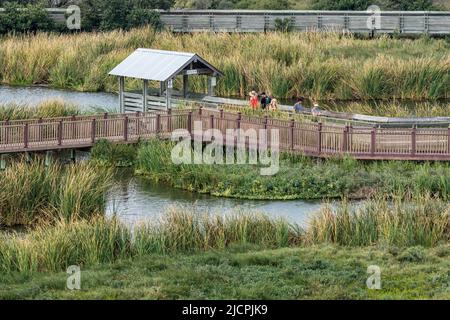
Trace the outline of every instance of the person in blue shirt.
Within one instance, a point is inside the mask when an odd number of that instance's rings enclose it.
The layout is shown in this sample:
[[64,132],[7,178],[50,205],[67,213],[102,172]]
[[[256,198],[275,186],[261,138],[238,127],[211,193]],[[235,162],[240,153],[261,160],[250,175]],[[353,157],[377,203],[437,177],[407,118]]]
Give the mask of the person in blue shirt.
[[300,113],[300,112],[304,111],[304,108],[302,104],[303,102],[303,98],[301,97],[297,99],[297,101],[294,106],[294,110],[296,113]]

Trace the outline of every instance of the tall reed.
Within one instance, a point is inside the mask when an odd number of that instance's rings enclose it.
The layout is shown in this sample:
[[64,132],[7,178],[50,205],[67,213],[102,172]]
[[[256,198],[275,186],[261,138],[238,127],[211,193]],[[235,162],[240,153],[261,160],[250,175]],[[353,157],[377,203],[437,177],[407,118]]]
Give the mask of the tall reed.
[[[449,76],[450,62],[449,43],[442,39],[431,40],[424,38],[414,40],[383,37],[370,40],[357,39],[350,35],[346,36],[336,33],[305,33],[231,34],[221,33],[173,34],[169,32],[158,33],[149,28],[139,28],[128,32],[118,31],[100,33],[64,35],[44,34],[13,36],[6,37],[0,44],[0,74],[3,82],[11,84],[49,84],[56,87],[88,91],[117,91],[117,80],[107,73],[137,47],[196,52],[223,71],[225,77],[218,82],[217,93],[224,96],[246,96],[251,89],[269,92],[280,98],[290,98],[294,95],[302,95],[317,99],[385,99],[390,98],[435,99],[449,96],[450,81]],[[201,77],[192,77],[191,88],[198,91],[206,91],[207,82]],[[128,89],[141,89],[141,81],[131,80],[126,82]],[[174,83],[180,86],[181,80]]]
[[36,106],[32,106],[24,104],[17,104],[13,103],[0,105],[0,121],[12,120],[45,118],[54,117],[63,117],[75,115],[79,114],[80,112],[78,108],[75,105],[69,104],[60,99],[53,99],[51,100],[46,100],[41,102]]
[[275,220],[260,214],[237,214],[227,217],[216,215],[211,216],[179,208],[171,208],[164,219],[160,221],[143,223],[132,230],[114,218],[96,217],[89,220],[81,220],[69,222],[62,220],[50,227],[40,226],[24,235],[12,234],[0,234],[0,272],[6,272],[17,271],[21,272],[52,271],[58,271],[70,265],[92,265],[100,263],[111,263],[119,259],[133,258],[151,254],[164,254],[212,249],[222,249],[231,245],[242,244],[254,244],[263,247],[283,247],[298,243],[300,236],[299,230],[291,226],[283,220]]
[[335,209],[328,205],[322,208],[319,214],[313,217],[305,236],[307,243],[331,243],[348,246],[368,246],[378,244],[402,246],[433,246],[448,241],[450,237],[450,207],[447,202],[441,201],[428,195],[423,195],[410,200],[395,199],[391,201],[383,197],[379,197],[356,208],[351,206],[345,201]]
[[89,164],[77,164],[64,167],[57,164],[46,167],[42,160],[35,160],[30,163],[23,161],[14,161],[0,175],[2,186],[0,190],[0,225],[6,226],[23,225],[30,225],[42,220],[51,221],[55,219],[74,220],[88,217],[99,212],[103,212],[105,204],[105,194],[108,188],[111,175],[106,169],[100,170]]

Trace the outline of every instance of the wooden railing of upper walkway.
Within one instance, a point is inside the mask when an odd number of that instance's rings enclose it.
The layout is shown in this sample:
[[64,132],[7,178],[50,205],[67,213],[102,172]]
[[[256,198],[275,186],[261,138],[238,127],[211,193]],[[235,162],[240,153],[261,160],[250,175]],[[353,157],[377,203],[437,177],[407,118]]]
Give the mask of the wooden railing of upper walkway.
[[195,121],[201,121],[204,130],[212,128],[219,129],[225,135],[226,129],[256,129],[279,130],[280,150],[295,152],[317,157],[324,157],[348,155],[358,159],[413,160],[431,160],[450,161],[450,129],[434,128],[391,128],[387,129],[341,125],[335,125],[289,120],[281,120],[268,117],[250,116],[218,110],[200,108],[193,110],[176,110],[165,112],[114,114],[100,114],[87,116],[9,121],[0,122],[0,153],[11,153],[92,147],[99,139],[105,139],[114,143],[134,143],[141,139],[146,139],[157,136],[167,138],[175,129],[185,129],[192,133]]
[[334,31],[339,32],[362,33],[372,32],[386,34],[424,34],[437,35],[450,34],[450,12],[446,11],[381,11],[377,17],[373,12],[363,11],[317,11],[309,10],[305,11],[293,10],[172,10],[168,11],[160,11],[162,21],[166,27],[176,32],[202,32],[206,31],[217,32],[264,32],[277,30],[277,20],[288,21],[291,29],[295,31]]
[[[370,32],[386,34],[402,34],[411,35],[418,34],[441,35],[450,34],[450,11],[381,11],[379,17],[379,26],[376,22],[374,13],[365,11],[317,11],[309,10],[305,11],[295,10],[167,10],[155,10],[160,12],[162,23],[170,30],[177,32],[202,32],[206,31],[217,32],[263,32],[276,30],[277,19],[288,21],[293,31],[329,31],[359,33],[365,33]],[[47,11],[52,19],[58,23],[65,24],[68,15],[73,14],[65,8],[48,8]],[[0,14],[4,11],[1,7]],[[80,18],[83,19],[83,11]]]

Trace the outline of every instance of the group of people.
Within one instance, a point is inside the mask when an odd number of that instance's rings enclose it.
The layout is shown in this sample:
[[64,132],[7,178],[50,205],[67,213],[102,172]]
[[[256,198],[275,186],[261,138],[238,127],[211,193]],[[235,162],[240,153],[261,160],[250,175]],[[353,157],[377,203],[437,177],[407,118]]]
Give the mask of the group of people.
[[[278,110],[278,104],[277,100],[271,94],[267,95],[264,91],[260,94],[253,90],[249,93],[250,99],[250,106],[253,110],[257,110],[260,105],[262,110],[268,109],[270,111],[274,111]],[[299,113],[307,111],[303,106],[304,99],[303,97],[299,97],[294,105],[294,112]],[[321,115],[321,111],[318,103],[314,99],[313,106],[310,112],[313,116],[317,116]]]
[[270,111],[274,111],[278,110],[278,103],[277,99],[273,98],[273,96],[264,92],[263,91],[260,95],[255,91],[251,91],[249,95],[250,97],[250,106],[253,110],[257,110],[259,105],[263,111],[264,110],[268,109]]

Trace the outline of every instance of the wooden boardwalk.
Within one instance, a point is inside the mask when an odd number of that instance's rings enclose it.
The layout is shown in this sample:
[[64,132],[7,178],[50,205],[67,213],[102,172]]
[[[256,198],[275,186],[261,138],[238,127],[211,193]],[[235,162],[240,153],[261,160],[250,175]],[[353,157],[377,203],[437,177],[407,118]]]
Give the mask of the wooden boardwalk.
[[383,128],[357,127],[338,125],[324,125],[320,123],[297,122],[293,120],[281,120],[264,117],[249,116],[218,110],[200,108],[195,110],[177,110],[166,112],[115,114],[100,114],[89,116],[24,120],[5,122],[0,122],[0,154],[11,153],[81,148],[92,147],[99,139],[105,139],[114,143],[135,143],[140,140],[157,136],[168,137],[173,130],[186,129],[193,134],[194,121],[202,121],[203,130],[213,128],[218,129],[225,135],[226,129],[257,129],[278,130],[280,138],[280,150],[294,152],[316,157],[327,157],[348,155],[358,159],[387,160],[427,160],[450,161],[450,129]]
[[[329,31],[359,33],[365,33],[372,32],[373,27],[369,28],[373,18],[373,13],[365,11],[344,11],[282,10],[157,10],[160,14],[163,24],[170,30],[177,32],[263,32],[274,31],[278,20],[289,21],[293,31]],[[379,18],[380,26],[373,32],[384,34],[398,34],[415,35],[419,34],[440,35],[450,34],[450,12],[446,11],[382,11]],[[64,8],[47,8],[47,12],[54,21],[61,24],[65,24],[67,15],[73,13]],[[4,9],[0,8],[0,14]]]
[[[293,31],[328,31],[358,33],[367,33],[394,34],[405,34],[409,35],[420,34],[441,35],[450,34],[450,12],[446,11],[381,11],[378,18],[372,12],[362,11],[317,11],[309,10],[305,11],[295,10],[171,10],[169,11],[160,11],[161,19],[166,27],[176,32],[265,32],[277,30],[277,21],[287,21]],[[378,19],[379,25],[373,19]]]

